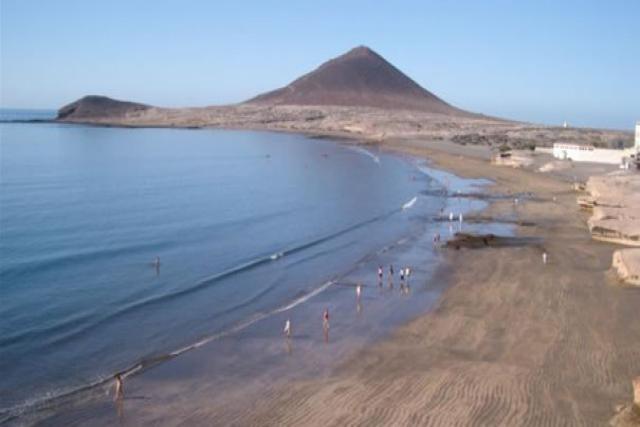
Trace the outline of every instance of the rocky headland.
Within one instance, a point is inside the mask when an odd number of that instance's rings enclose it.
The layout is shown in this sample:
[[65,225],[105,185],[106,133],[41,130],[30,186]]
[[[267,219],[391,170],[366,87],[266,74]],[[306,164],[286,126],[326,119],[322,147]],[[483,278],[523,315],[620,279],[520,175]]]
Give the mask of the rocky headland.
[[448,103],[418,84],[371,49],[361,46],[323,64],[315,70],[295,80],[285,87],[259,95],[245,102],[232,105],[185,108],[165,108],[89,95],[61,108],[57,121],[103,125],[146,127],[207,127],[285,131],[345,137],[367,142],[395,139],[417,139],[439,141],[451,141],[461,145],[508,146],[512,148],[531,148],[535,146],[548,146],[557,141],[586,143],[598,146],[616,146],[620,144],[630,144],[633,135],[629,132],[593,129],[555,127],[506,120],[466,111]]

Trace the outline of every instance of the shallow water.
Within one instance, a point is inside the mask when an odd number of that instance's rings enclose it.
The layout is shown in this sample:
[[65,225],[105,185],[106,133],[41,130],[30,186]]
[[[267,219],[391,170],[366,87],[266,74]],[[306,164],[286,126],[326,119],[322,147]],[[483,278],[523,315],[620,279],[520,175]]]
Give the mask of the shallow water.
[[[160,357],[295,303],[299,303],[366,256],[410,233],[412,213],[435,213],[444,203],[443,197],[421,197],[403,209],[431,180],[407,160],[381,153],[373,153],[294,135],[206,130],[124,129],[52,124],[1,123],[1,165],[0,276],[3,297],[0,303],[0,334],[2,385],[0,405],[4,410],[68,392],[98,382],[143,361]],[[161,261],[158,269],[153,264],[156,255]]]
[[[173,359],[136,378],[142,394],[149,384],[197,370],[203,388],[252,386],[248,378],[275,383],[287,377],[280,370],[307,375],[326,371],[336,360],[432,306],[442,285],[430,282],[439,257],[430,240],[437,230],[445,237],[462,226],[432,221],[442,210],[458,212],[481,209],[485,202],[448,196],[474,189],[482,181],[466,180],[429,168],[422,161],[288,134],[207,130],[125,129],[53,124],[1,123],[0,128],[1,177],[0,302],[1,391],[0,404],[5,418],[43,408],[56,409],[62,399],[78,401],[103,395],[114,372],[137,374],[162,361]],[[404,294],[385,281],[380,288],[374,275],[378,264],[412,265],[414,286]],[[319,352],[317,319],[325,306],[333,312],[330,345]],[[295,346],[284,349],[279,332],[286,317],[293,319]],[[354,283],[364,283],[364,297],[354,305]],[[167,387],[168,395],[156,394],[155,404],[174,397],[175,387]]]

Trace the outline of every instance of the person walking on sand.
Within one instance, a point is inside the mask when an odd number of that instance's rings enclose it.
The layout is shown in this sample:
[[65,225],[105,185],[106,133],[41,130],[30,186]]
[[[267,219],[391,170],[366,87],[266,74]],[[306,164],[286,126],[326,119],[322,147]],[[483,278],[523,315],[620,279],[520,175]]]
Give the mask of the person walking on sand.
[[290,338],[292,333],[290,319],[287,319],[285,323],[285,325],[283,331],[286,337],[286,338]]
[[449,215],[449,220],[450,222],[453,221],[453,212],[450,212]]
[[362,291],[362,286],[361,284],[357,284],[356,289],[356,296],[358,301],[360,300]]
[[393,281],[394,269],[392,264],[390,264],[389,271],[389,286],[392,287],[393,285]]
[[382,285],[383,279],[383,269],[382,265],[379,265],[378,268],[378,272],[377,270],[379,285]]
[[461,213],[459,213],[459,223],[462,224],[463,222],[463,214]]
[[114,378],[115,382],[115,387],[114,400],[118,401],[122,399],[124,395],[123,380],[121,374],[116,374]]
[[547,255],[546,251],[544,252],[543,252],[542,256],[543,264],[547,265]]

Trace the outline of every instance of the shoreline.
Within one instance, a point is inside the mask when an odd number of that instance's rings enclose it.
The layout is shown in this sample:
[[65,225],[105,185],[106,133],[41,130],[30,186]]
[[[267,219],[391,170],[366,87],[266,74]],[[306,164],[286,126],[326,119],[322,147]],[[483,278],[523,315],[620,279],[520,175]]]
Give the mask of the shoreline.
[[[106,388],[110,388],[111,383],[108,379],[104,381],[103,381],[99,384],[97,384],[97,387],[93,390],[90,391],[88,397],[80,396],[79,397],[83,402],[87,397],[90,401],[91,399],[90,394],[95,394],[94,391],[97,393],[97,396],[104,393],[103,389]],[[380,332],[377,332],[365,341],[369,342],[365,345],[369,345],[372,342],[378,341],[377,340],[381,337],[377,336]],[[21,422],[28,421],[30,417],[26,415],[25,419],[20,418],[16,419],[12,419],[4,420],[10,422],[15,422],[19,423]],[[68,404],[64,402],[68,399],[64,396],[59,400],[61,401],[57,402],[53,401],[55,406],[58,406],[58,404],[62,405],[63,408]],[[135,373],[139,371],[140,370],[138,366],[138,364],[134,364],[130,369],[126,370],[126,372],[131,372]],[[431,233],[426,231],[423,233],[423,237],[425,237],[429,244],[429,247],[431,247],[430,242],[431,237]],[[417,166],[413,160],[413,156],[409,157],[405,156],[402,157],[405,157],[404,161],[408,162],[414,165],[413,166],[413,167],[417,167]],[[335,141],[334,143],[339,145],[343,145],[345,148],[349,148],[353,144],[344,144],[343,141]],[[157,361],[154,359],[149,361],[150,368],[156,365],[157,365]],[[371,312],[371,307],[372,307],[368,301],[365,303],[365,307],[368,307],[366,311]],[[346,300],[350,303],[351,303],[351,297],[350,299],[351,293],[353,291],[348,291],[348,292]],[[454,199],[451,199],[453,198],[447,197],[445,201],[447,205]],[[460,189],[462,189],[469,185],[474,185],[469,182],[465,181],[464,187],[460,187]],[[75,400],[75,395],[78,393],[72,393],[72,394],[67,397],[74,400]],[[48,423],[48,418],[46,415],[45,418],[41,421],[46,424]],[[438,227],[437,228],[442,226],[442,224],[433,223],[432,226]],[[420,274],[421,273],[417,272],[418,274],[415,279],[417,280],[421,280],[420,278]],[[230,333],[236,336],[236,332],[234,328]],[[416,301],[421,301],[426,297],[422,296]],[[437,271],[433,272],[433,274],[439,274],[439,266],[437,270]],[[424,309],[422,309],[417,312],[416,311],[416,315],[421,312],[424,312]],[[251,326],[251,325],[256,322],[252,322],[251,321],[250,329],[256,329]],[[374,267],[367,267],[366,271],[368,271]],[[462,201],[468,205],[469,205],[469,201]],[[421,225],[421,227],[428,226],[427,222],[426,224]],[[415,302],[410,305],[415,307],[416,303]],[[54,412],[53,417],[55,419],[57,418],[55,413]],[[387,249],[382,249],[383,253],[387,251]],[[406,322],[406,320],[404,320],[400,323],[402,324]],[[386,336],[388,332],[384,332],[383,335]],[[173,357],[166,357],[162,360],[166,359],[171,358]],[[399,246],[405,246],[404,242]],[[335,366],[335,362],[331,362],[333,367],[334,364]],[[395,248],[391,253],[396,252]],[[411,313],[412,312],[416,310],[410,309]],[[210,339],[206,339],[207,342],[211,341]],[[66,413],[65,409],[62,409],[63,414],[65,411]],[[394,322],[393,330],[396,326]],[[410,239],[414,240],[414,236]],[[439,254],[436,258],[440,258]],[[347,272],[346,274],[348,275],[351,273]],[[131,387],[128,384],[127,388]],[[147,375],[145,371],[145,373],[143,376]],[[365,294],[370,291],[366,291]],[[397,254],[392,256],[397,256]],[[259,319],[255,321],[258,322],[256,321],[261,320]],[[47,411],[45,410],[45,415]],[[397,154],[393,155],[397,156]],[[481,203],[485,203],[483,202],[481,201]],[[385,287],[386,289],[386,285],[385,283]],[[241,339],[242,341],[242,338],[238,338]],[[415,296],[418,297],[418,295]],[[396,298],[395,295],[394,298]],[[242,333],[239,334],[242,335]],[[207,351],[204,352],[207,353]],[[73,403],[72,406],[74,406]]]
[[[223,417],[204,411],[189,418],[196,424],[316,425],[354,423],[358,424],[443,425],[456,424],[528,425],[551,424],[603,425],[614,414],[613,405],[628,400],[631,378],[640,372],[640,344],[640,331],[631,326],[640,322],[640,292],[615,287],[608,268],[614,245],[594,241],[588,233],[585,214],[580,212],[567,182],[561,178],[520,170],[492,166],[480,155],[465,156],[438,148],[429,148],[426,141],[416,141],[413,147],[402,146],[406,141],[379,141],[372,144],[381,149],[428,159],[433,167],[467,178],[489,178],[495,183],[486,190],[494,194],[515,194],[532,190],[540,200],[524,201],[515,210],[510,200],[492,200],[482,214],[494,218],[511,218],[512,223],[531,222],[535,227],[517,227],[517,235],[541,237],[550,255],[549,272],[540,273],[540,247],[497,248],[457,251],[446,254],[445,276],[450,280],[434,309],[395,329],[391,335],[362,349],[342,363],[328,377],[299,381],[269,394],[257,402],[252,413]],[[566,358],[553,359],[556,352],[570,355],[572,363]],[[297,131],[265,129],[269,131],[305,134]],[[375,394],[361,384],[375,386]],[[580,288],[580,279],[586,284],[587,290]],[[558,202],[551,203],[550,196],[558,197]],[[453,265],[464,265],[464,272]],[[571,259],[575,251],[579,261]],[[332,140],[333,135],[319,135]]]
[[[618,286],[610,271],[611,254],[618,247],[593,240],[586,226],[587,215],[580,212],[568,183],[563,179],[510,168],[498,168],[481,159],[466,157],[462,163],[459,156],[425,147],[408,149],[392,142],[388,148],[429,157],[435,166],[464,177],[482,177],[494,180],[491,190],[504,192],[533,191],[541,201],[526,201],[514,208],[510,201],[493,201],[486,211],[491,216],[503,216],[515,212],[518,220],[536,222],[536,227],[517,227],[517,236],[536,236],[544,240],[541,246],[452,251],[446,257],[451,269],[451,283],[445,289],[435,309],[397,329],[393,336],[360,352],[345,363],[330,378],[299,383],[261,401],[254,412],[229,421],[243,425],[342,425],[346,424],[367,425],[602,425],[615,415],[614,406],[627,401],[631,390],[631,379],[640,373],[640,327],[640,294],[638,290]],[[540,258],[542,250],[549,252],[550,264],[544,265]]]

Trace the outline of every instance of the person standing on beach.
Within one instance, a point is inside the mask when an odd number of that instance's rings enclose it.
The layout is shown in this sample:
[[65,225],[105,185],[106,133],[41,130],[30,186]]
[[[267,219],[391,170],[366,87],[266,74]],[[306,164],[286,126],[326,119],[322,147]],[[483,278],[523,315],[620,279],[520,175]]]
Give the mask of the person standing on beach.
[[360,300],[362,291],[362,286],[361,284],[357,284],[356,289],[356,296],[358,301]]
[[453,221],[453,212],[450,212],[449,215],[449,220],[450,222]]
[[389,286],[392,287],[393,287],[393,281],[394,269],[392,264],[390,264],[389,271]]
[[463,222],[463,214],[461,213],[459,213],[459,223],[462,224]]
[[326,307],[323,313],[323,330],[324,338],[325,342],[328,342],[329,334],[329,311]]
[[377,275],[378,273],[378,278],[379,286],[382,286],[383,280],[383,269],[382,265],[379,265],[378,268]]
[[124,396],[123,380],[121,374],[116,374],[114,378],[115,382],[115,387],[114,400],[117,401],[121,400]]
[[284,329],[283,331],[287,339],[289,339],[291,336],[291,324],[290,319],[287,319],[285,323]]
[[547,265],[547,255],[546,251],[544,252],[543,252],[542,256],[543,264]]

